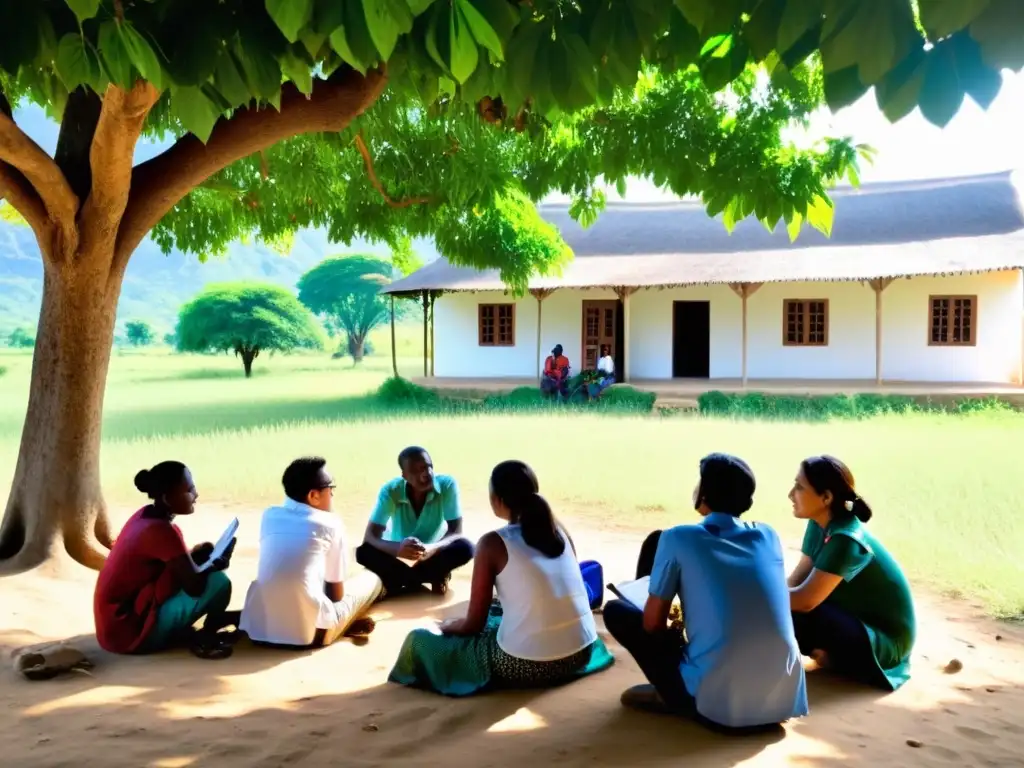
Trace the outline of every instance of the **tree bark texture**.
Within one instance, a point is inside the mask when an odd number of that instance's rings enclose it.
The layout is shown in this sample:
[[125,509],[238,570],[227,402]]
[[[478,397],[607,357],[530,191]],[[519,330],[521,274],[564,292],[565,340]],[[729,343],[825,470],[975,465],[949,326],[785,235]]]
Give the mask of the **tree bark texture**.
[[112,239],[104,252],[74,254],[75,267],[61,269],[47,266],[44,271],[44,292],[32,369],[28,408],[12,487],[0,533],[0,562],[3,570],[19,571],[36,566],[59,552],[60,542],[73,559],[89,567],[99,568],[106,558],[100,546],[110,548],[111,536],[101,489],[99,459],[103,402],[121,280],[105,268],[113,258]]
[[[13,482],[0,531],[0,575],[27,570],[64,551],[76,561],[91,568],[101,568],[112,541],[101,486],[99,464],[103,403],[118,301],[125,269],[133,250],[154,225],[198,184],[228,165],[290,137],[309,132],[340,131],[377,99],[387,83],[384,72],[371,71],[364,77],[345,67],[326,81],[318,81],[309,98],[286,84],[279,110],[251,106],[220,120],[206,145],[187,135],[164,153],[133,168],[133,153],[147,116],[161,94],[151,85],[140,80],[130,91],[110,85],[101,98],[95,94],[74,93],[64,113],[56,160],[50,157],[16,125],[8,102],[0,87],[0,195],[24,217],[35,233],[44,265],[44,288],[26,417]],[[242,354],[247,377],[258,349]]]

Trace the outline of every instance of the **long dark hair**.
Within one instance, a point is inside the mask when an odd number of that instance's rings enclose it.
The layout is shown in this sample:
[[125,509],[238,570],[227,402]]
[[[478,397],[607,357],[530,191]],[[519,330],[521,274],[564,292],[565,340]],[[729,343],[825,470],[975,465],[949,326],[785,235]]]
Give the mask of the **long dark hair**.
[[856,493],[854,477],[848,467],[835,457],[824,455],[805,459],[801,464],[802,473],[816,493],[823,495],[827,490],[832,496],[830,507],[832,519],[836,521],[845,521],[855,517],[866,524],[871,518],[873,513],[869,505]]
[[511,523],[520,525],[524,541],[531,547],[536,549],[549,558],[559,557],[565,550],[566,542],[558,530],[554,515],[548,503],[539,493],[539,485],[536,475],[528,465],[521,461],[512,460],[499,463],[492,471],[490,482],[493,493],[511,512]]

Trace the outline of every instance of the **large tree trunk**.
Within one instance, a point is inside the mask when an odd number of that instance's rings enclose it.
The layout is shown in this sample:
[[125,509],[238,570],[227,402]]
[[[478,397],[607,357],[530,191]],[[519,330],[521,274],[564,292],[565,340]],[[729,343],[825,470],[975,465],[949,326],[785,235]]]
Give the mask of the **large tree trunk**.
[[121,274],[111,275],[112,241],[98,251],[74,253],[59,266],[45,266],[43,299],[33,364],[28,407],[14,479],[0,533],[0,572],[15,572],[34,567],[59,552],[61,545],[74,560],[93,568],[100,568],[106,557],[98,545],[109,548],[111,539],[100,483],[99,456],[104,393],[113,338],[117,302],[121,288]]
[[[133,167],[133,152],[147,115],[160,96],[160,90],[140,79],[128,90],[111,84],[101,96],[81,87],[68,96],[55,155],[52,159],[15,124],[11,107],[0,83],[0,198],[11,204],[31,226],[39,244],[44,265],[44,290],[27,413],[12,487],[0,532],[0,574],[30,569],[64,549],[76,562],[99,569],[112,542],[100,484],[99,461],[102,409],[117,306],[124,272],[132,252],[162,217],[199,184],[224,167],[288,138],[305,133],[342,130],[380,96],[387,82],[383,70],[363,75],[343,66],[326,81],[317,80],[312,94],[302,94],[293,84],[284,85],[278,109],[260,109],[253,103],[220,120],[205,144],[187,134],[162,154]],[[248,376],[258,349],[242,358]]]

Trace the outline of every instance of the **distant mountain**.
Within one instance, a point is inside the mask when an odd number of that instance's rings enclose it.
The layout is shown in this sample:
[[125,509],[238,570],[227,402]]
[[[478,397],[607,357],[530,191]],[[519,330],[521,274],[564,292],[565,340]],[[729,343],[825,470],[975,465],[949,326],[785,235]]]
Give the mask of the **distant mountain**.
[[[147,320],[161,335],[173,329],[180,306],[198,293],[209,283],[239,280],[266,281],[293,289],[302,274],[328,256],[351,251],[387,255],[386,246],[355,241],[351,246],[331,243],[324,230],[304,230],[297,233],[292,251],[286,257],[263,245],[233,244],[225,256],[202,263],[194,256],[175,251],[166,257],[154,242],[148,239],[142,243],[130,261],[126,274],[118,310],[119,331],[127,320]],[[30,228],[0,222],[0,341],[14,328],[21,326],[33,327],[37,323],[42,290],[42,262]],[[439,256],[429,240],[413,244],[422,261],[431,261]]]
[[[173,329],[179,308],[210,283],[234,280],[265,281],[293,288],[302,274],[327,256],[348,252],[387,254],[386,246],[356,240],[351,246],[330,243],[325,230],[304,230],[297,233],[291,254],[284,256],[264,246],[233,244],[225,257],[209,259],[204,265],[194,256],[175,251],[166,257],[149,238],[141,244],[129,263],[118,310],[119,333],[125,321],[139,319],[149,322],[161,335]],[[40,254],[30,228],[0,222],[0,345],[13,328],[21,326],[36,327],[42,291],[42,266]],[[58,128],[39,107],[30,106],[17,111],[18,125],[49,153],[56,148]],[[166,148],[166,143],[142,141],[138,146],[135,159],[139,163]],[[425,263],[436,259],[438,254],[431,241],[416,241],[413,248]]]

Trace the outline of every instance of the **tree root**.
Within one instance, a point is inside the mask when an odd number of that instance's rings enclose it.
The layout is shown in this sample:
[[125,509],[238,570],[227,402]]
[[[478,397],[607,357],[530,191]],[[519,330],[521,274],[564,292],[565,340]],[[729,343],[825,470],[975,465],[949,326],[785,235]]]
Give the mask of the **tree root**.
[[100,570],[106,561],[107,555],[101,548],[97,540],[83,531],[80,535],[77,531],[73,536],[64,535],[64,548],[73,560],[84,566],[93,570]]

